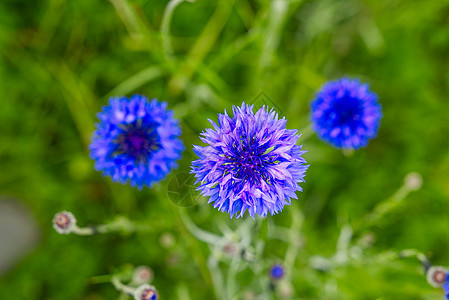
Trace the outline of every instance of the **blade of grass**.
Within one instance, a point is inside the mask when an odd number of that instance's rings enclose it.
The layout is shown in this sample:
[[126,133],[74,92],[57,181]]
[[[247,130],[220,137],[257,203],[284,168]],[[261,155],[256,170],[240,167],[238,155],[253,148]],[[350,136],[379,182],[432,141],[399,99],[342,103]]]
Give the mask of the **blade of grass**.
[[158,66],[152,66],[147,68],[132,76],[118,85],[113,89],[109,93],[103,97],[104,99],[108,98],[112,96],[122,95],[126,95],[134,91],[145,84],[162,77],[166,74],[166,71],[162,68]]

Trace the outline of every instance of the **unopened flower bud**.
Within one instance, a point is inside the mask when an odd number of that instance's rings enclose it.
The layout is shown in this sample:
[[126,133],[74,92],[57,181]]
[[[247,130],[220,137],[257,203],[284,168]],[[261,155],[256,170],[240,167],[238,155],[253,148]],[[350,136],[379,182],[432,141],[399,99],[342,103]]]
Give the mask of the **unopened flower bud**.
[[449,274],[448,270],[446,268],[439,266],[431,266],[428,270],[426,274],[427,280],[429,284],[435,287],[440,287],[447,282],[447,278]]
[[423,180],[420,174],[415,172],[410,172],[412,173],[407,174],[404,180],[404,183],[407,188],[411,191],[415,191],[420,189],[422,185]]
[[72,213],[67,211],[63,211],[56,214],[53,219],[53,226],[56,231],[61,234],[68,234],[72,232],[76,227],[76,219]]
[[133,276],[133,280],[132,278],[133,283],[138,284],[142,284],[151,282],[153,278],[153,273],[152,269],[146,266],[138,266],[134,271]]
[[143,284],[139,286],[138,286],[135,291],[134,294],[134,299],[137,300],[158,300],[159,298],[159,296],[157,290],[152,286],[148,284]]

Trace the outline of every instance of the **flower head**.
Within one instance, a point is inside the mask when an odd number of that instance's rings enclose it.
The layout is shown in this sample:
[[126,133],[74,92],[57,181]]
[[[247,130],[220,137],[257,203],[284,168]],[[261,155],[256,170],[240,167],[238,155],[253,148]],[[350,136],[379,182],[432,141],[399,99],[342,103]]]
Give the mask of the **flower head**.
[[138,286],[135,291],[133,296],[135,300],[155,300],[159,299],[159,296],[157,290],[152,286],[148,284],[143,284],[139,286]]
[[304,181],[305,172],[308,166],[302,156],[307,151],[302,151],[301,146],[295,145],[298,138],[297,130],[290,130],[285,128],[286,122],[285,118],[279,119],[277,113],[264,107],[253,113],[253,106],[243,103],[241,107],[233,107],[233,117],[228,116],[226,111],[218,117],[219,125],[209,119],[215,129],[207,129],[202,135],[201,140],[209,145],[203,147],[194,145],[194,150],[199,159],[192,162],[192,171],[197,179],[196,183],[202,182],[198,188],[204,196],[209,196],[209,203],[213,203],[214,207],[233,216],[241,217],[247,210],[252,218],[257,214],[264,218],[269,213],[273,215],[281,211],[285,205],[291,204],[291,198],[297,199],[295,192],[303,189],[297,184]]
[[274,280],[278,280],[282,279],[285,273],[283,266],[279,264],[274,264],[270,269],[270,277]]
[[56,214],[55,215],[53,219],[53,227],[58,233],[63,234],[68,234],[72,232],[76,227],[76,219],[74,215],[70,212],[66,211],[63,211]]
[[333,81],[326,83],[318,93],[315,99],[311,104],[313,127],[319,138],[333,145],[338,148],[353,149],[357,149],[367,145],[369,139],[376,137],[382,113],[380,105],[376,94],[370,91],[367,84],[361,84],[358,79],[343,78],[337,81]]
[[104,106],[101,112],[97,114],[100,122],[95,125],[97,129],[94,133],[90,148],[90,155],[95,161],[95,168],[106,176],[110,176],[113,181],[125,184],[129,180],[131,186],[137,186],[140,190],[145,185],[149,187],[155,182],[160,181],[169,173],[171,169],[177,167],[176,160],[180,158],[184,147],[180,139],[181,130],[177,120],[173,118],[173,112],[167,109],[167,102],[159,102],[155,99],[149,101],[145,96],[135,95],[129,101],[126,97],[116,98],[110,98],[108,106]]

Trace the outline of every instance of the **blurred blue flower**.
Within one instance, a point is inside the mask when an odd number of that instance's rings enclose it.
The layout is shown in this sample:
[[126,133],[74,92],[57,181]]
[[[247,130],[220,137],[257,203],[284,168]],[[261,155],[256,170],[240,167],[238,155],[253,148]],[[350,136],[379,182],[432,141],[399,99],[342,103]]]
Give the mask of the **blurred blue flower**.
[[135,300],[157,300],[159,299],[159,295],[155,287],[151,285],[147,284],[142,284],[136,288],[133,295]]
[[270,270],[270,277],[275,280],[277,280],[282,279],[285,273],[283,266],[279,264],[276,264],[272,266]]
[[91,158],[95,160],[95,169],[102,172],[106,176],[110,176],[113,181],[125,184],[129,181],[131,186],[137,186],[140,191],[144,185],[149,187],[155,182],[160,181],[169,173],[171,169],[177,167],[176,160],[180,158],[184,147],[180,138],[181,130],[177,120],[173,116],[173,112],[166,109],[167,102],[159,102],[155,99],[149,101],[145,96],[135,95],[129,99],[125,97],[117,98],[111,98],[108,105],[103,107],[102,111],[96,115],[100,121],[96,126],[91,145],[89,146]]
[[447,272],[446,275],[446,281],[443,285],[443,288],[446,295],[446,299],[448,299],[449,300],[449,272]]
[[295,145],[298,138],[297,131],[285,129],[286,122],[285,118],[279,119],[277,113],[262,106],[254,115],[252,106],[243,103],[241,107],[233,107],[233,118],[229,117],[226,111],[218,117],[219,125],[209,119],[215,129],[207,129],[200,139],[208,145],[204,147],[194,145],[194,152],[198,155],[199,159],[192,162],[192,171],[197,179],[196,183],[202,182],[198,188],[204,196],[210,196],[208,203],[214,203],[213,207],[230,214],[231,218],[235,215],[239,218],[247,211],[254,220],[255,214],[265,217],[268,212],[273,215],[281,211],[285,204],[291,205],[291,198],[297,199],[295,192],[303,189],[297,184],[303,181],[308,166],[302,156],[307,151],[301,151],[301,146]]
[[317,94],[315,99],[311,104],[313,128],[317,134],[319,138],[333,145],[338,148],[355,149],[366,146],[369,139],[376,137],[382,115],[381,106],[378,102],[378,98],[376,94],[370,91],[367,84],[361,84],[358,79],[343,78],[339,80],[326,83]]

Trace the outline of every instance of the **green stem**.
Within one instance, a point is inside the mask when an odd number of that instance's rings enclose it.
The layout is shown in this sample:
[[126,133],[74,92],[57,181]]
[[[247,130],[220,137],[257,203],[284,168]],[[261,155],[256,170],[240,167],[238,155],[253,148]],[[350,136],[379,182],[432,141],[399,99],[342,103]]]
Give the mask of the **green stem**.
[[300,130],[299,129],[299,134],[301,134],[301,137],[297,140],[301,142],[299,143],[304,143],[314,132],[312,128],[312,124],[309,124],[309,125]]
[[226,23],[232,11],[232,8],[235,0],[223,0],[218,2],[216,9],[214,13],[209,20],[207,24],[186,57],[187,57],[179,69],[181,71],[171,79],[169,84],[172,88],[174,93],[179,93],[183,90],[206,56],[212,48],[215,42]]
[[162,77],[167,72],[160,67],[156,66],[152,66],[143,70],[132,76],[118,85],[103,98],[108,98],[113,96],[126,95],[134,91],[145,84]]
[[366,217],[364,227],[368,227],[373,225],[377,223],[386,215],[391,212],[398,207],[408,194],[411,191],[404,185],[397,190],[395,194],[379,204],[374,208],[373,212]]
[[111,282],[115,288],[119,291],[123,292],[129,295],[133,295],[135,288],[128,286],[124,284],[120,281],[120,277],[116,275],[112,277]]
[[218,260],[214,257],[212,252],[207,261],[207,265],[210,273],[211,274],[212,282],[214,290],[216,297],[216,299],[223,299],[224,295],[223,285],[223,276],[218,264]]
[[129,234],[135,232],[150,232],[153,228],[147,225],[143,224],[138,224],[130,220],[125,217],[118,217],[115,221],[105,224],[101,224],[97,226],[87,227],[76,227],[73,231],[74,234],[86,236],[89,235],[102,234],[114,232],[120,232],[125,234]]
[[291,210],[291,216],[292,220],[289,232],[288,239],[288,247],[284,259],[284,268],[286,269],[288,278],[291,278],[300,244],[298,242],[299,234],[301,230],[301,226],[303,221],[303,216],[299,211],[295,210]]
[[237,283],[236,282],[238,272],[240,268],[241,260],[241,259],[240,255],[235,255],[232,260],[228,270],[227,279],[226,290],[228,299],[233,299],[236,293],[236,289]]
[[221,237],[208,232],[201,229],[194,224],[184,211],[180,209],[179,211],[181,219],[183,223],[189,232],[195,236],[198,239],[209,244],[213,245],[217,245],[217,244],[221,239]]
[[430,262],[427,256],[421,252],[415,249],[405,249],[407,250],[403,250],[398,253],[398,256],[402,258],[412,257],[418,259],[426,268],[426,266],[430,266]]
[[109,274],[105,275],[102,275],[94,276],[90,278],[89,279],[89,283],[92,284],[98,284],[111,282],[113,275]]
[[175,8],[180,4],[185,1],[193,2],[193,0],[171,0],[167,5],[165,10],[161,24],[161,30],[160,28],[162,39],[162,43],[164,51],[164,55],[165,55],[167,59],[171,60],[173,52],[171,44],[170,33],[170,27],[171,19],[172,19]]

